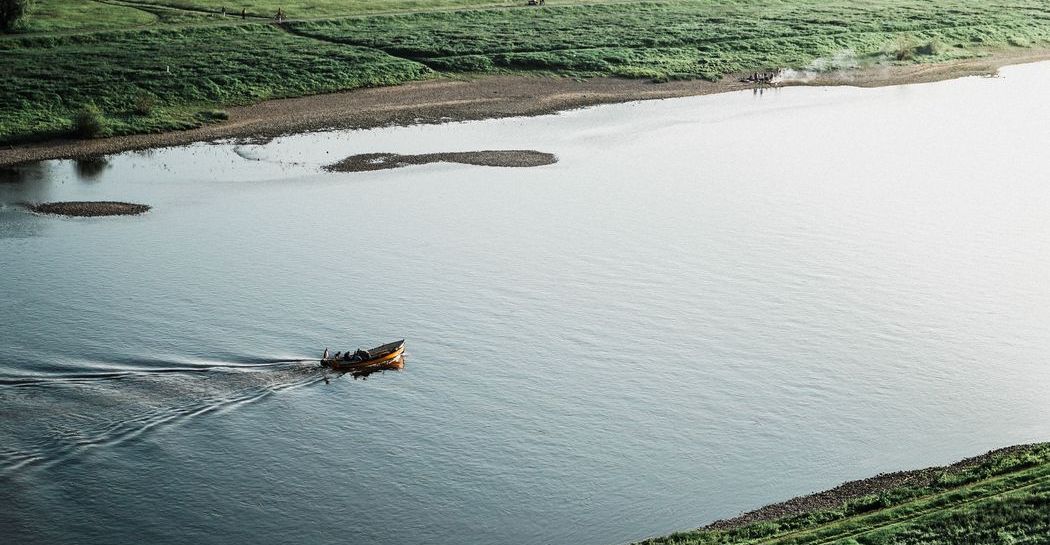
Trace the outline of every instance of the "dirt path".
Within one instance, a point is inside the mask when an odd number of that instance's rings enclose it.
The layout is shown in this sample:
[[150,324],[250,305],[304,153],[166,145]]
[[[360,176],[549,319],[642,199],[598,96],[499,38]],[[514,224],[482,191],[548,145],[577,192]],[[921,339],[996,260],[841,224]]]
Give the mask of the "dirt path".
[[[365,128],[546,114],[599,104],[711,94],[767,86],[738,82],[739,77],[728,76],[719,82],[679,81],[658,84],[646,81],[603,78],[580,81],[567,78],[518,76],[486,76],[461,80],[443,78],[389,87],[373,88],[306,97],[268,101],[249,106],[230,108],[227,121],[191,130],[87,140],[59,140],[0,148],[0,166],[49,159],[93,157],[130,150],[172,146],[219,139],[270,137],[305,131],[342,128]],[[943,80],[962,76],[993,73],[1003,65],[1050,60],[1050,50],[1032,49],[998,53],[981,58],[942,64],[890,66],[824,74],[804,83],[810,85],[882,86]]]

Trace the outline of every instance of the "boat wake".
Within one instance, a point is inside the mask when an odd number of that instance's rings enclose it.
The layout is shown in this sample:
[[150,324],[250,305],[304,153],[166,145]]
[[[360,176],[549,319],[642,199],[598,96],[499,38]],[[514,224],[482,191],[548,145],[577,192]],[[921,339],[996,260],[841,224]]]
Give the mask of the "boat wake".
[[0,376],[0,387],[7,386],[60,386],[66,384],[89,383],[93,381],[120,380],[140,378],[148,375],[206,373],[228,370],[261,370],[269,368],[276,369],[293,365],[309,366],[318,364],[318,359],[245,359],[241,361],[215,362],[181,362],[173,365],[171,361],[137,359],[124,361],[117,360],[105,362],[103,370],[93,367],[85,368],[80,371],[68,371],[67,366],[56,369],[36,369],[37,372],[30,376]]
[[222,413],[282,391],[303,387],[325,380],[325,375],[315,360],[270,361],[223,364],[65,373],[32,377],[13,377],[0,380],[0,478],[32,468],[42,468],[81,456],[89,450],[108,447],[132,440],[160,427],[176,425],[199,416]]

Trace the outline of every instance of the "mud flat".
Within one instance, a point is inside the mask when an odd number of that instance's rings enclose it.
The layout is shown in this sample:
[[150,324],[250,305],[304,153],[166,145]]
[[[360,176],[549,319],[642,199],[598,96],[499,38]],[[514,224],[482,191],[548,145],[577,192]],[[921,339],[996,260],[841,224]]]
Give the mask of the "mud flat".
[[133,215],[145,213],[151,209],[150,205],[110,201],[71,201],[67,202],[54,202],[26,205],[29,210],[36,213],[77,217],[91,217]]
[[354,155],[336,163],[325,166],[325,170],[333,172],[363,172],[399,168],[412,165],[420,165],[438,162],[456,163],[479,166],[521,168],[549,165],[557,162],[557,157],[553,154],[531,150],[487,150],[483,151],[434,153],[411,155],[404,155],[393,153],[373,153]]

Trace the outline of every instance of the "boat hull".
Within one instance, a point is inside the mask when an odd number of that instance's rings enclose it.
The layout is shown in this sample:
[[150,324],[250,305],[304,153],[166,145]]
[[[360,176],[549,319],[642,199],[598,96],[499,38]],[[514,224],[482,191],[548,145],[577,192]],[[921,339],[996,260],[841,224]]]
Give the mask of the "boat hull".
[[404,350],[404,343],[403,341],[390,351],[367,360],[359,361],[349,361],[332,358],[320,360],[322,366],[337,370],[359,370],[368,368],[374,366],[386,364],[402,357]]

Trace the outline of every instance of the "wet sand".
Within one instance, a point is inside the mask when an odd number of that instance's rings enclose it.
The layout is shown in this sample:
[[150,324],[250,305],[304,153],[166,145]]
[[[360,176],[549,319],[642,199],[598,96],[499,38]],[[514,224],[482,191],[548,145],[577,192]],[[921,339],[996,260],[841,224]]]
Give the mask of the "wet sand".
[[109,201],[72,201],[68,202],[55,202],[26,205],[29,210],[36,213],[77,217],[93,217],[127,215],[136,215],[144,213],[152,208],[148,205],[132,203]]
[[324,167],[325,170],[336,172],[361,172],[399,168],[411,165],[420,165],[438,162],[456,163],[479,166],[520,168],[541,166],[556,163],[558,159],[553,154],[529,150],[487,150],[483,151],[431,153],[414,155],[404,155],[393,153],[370,153],[351,156],[341,161]]
[[[87,140],[58,140],[0,148],[0,166],[40,160],[90,157],[130,150],[172,146],[219,139],[272,137],[291,133],[327,129],[361,128],[549,114],[564,110],[599,104],[700,95],[767,87],[768,84],[738,81],[747,74],[726,75],[721,81],[675,81],[666,83],[610,78],[599,78],[582,81],[558,77],[522,76],[485,76],[474,79],[439,79],[390,87],[372,88],[322,95],[268,101],[248,106],[229,108],[227,121],[191,130]],[[936,81],[970,75],[991,74],[1004,65],[1050,60],[1050,49],[1021,49],[994,53],[984,57],[947,63],[898,66],[882,66],[821,74],[811,78],[786,82],[782,85],[819,85],[883,86]]]

